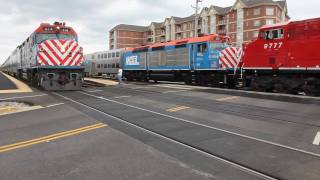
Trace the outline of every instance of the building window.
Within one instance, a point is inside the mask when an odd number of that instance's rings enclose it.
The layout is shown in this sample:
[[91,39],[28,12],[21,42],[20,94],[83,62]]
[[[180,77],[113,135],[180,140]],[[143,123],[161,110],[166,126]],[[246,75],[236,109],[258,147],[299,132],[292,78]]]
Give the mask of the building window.
[[256,27],[261,25],[260,20],[255,20],[254,22],[254,26],[256,26]]
[[267,19],[266,21],[266,25],[270,25],[274,24],[274,20],[272,19]]
[[253,33],[253,37],[256,38],[258,37],[259,33],[259,31],[254,31]]
[[120,57],[120,53],[118,52],[116,52],[116,57]]
[[112,53],[112,58],[116,57],[115,56],[115,52]]
[[111,58],[111,53],[108,53],[108,58]]
[[254,8],[254,14],[255,16],[260,15],[261,11],[260,8],[256,8],[255,10]]
[[104,54],[104,58],[106,59],[107,58],[107,54]]
[[246,27],[250,26],[249,25],[249,21],[246,21]]
[[266,8],[266,15],[274,15],[274,8]]
[[100,59],[100,53],[98,56],[98,59]]

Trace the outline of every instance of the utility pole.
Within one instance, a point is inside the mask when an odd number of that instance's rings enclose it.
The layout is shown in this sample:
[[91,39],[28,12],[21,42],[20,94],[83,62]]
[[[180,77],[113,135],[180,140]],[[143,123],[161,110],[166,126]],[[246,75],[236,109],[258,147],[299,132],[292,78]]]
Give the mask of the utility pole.
[[199,19],[198,15],[199,7],[199,3],[203,1],[201,0],[196,0],[196,6],[191,6],[194,10],[195,8],[195,33],[194,37],[198,37],[198,19]]

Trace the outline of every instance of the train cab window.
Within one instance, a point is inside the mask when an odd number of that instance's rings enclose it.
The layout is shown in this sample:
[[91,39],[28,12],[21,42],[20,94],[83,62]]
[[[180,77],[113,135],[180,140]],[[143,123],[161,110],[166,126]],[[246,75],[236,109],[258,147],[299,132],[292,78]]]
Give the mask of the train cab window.
[[119,63],[116,63],[116,68],[120,68],[120,67]]
[[112,53],[112,58],[116,57],[115,56],[115,52]]
[[116,52],[116,57],[120,57],[120,53],[118,52]]
[[199,53],[203,53],[207,52],[207,44],[205,43],[201,44],[198,44],[198,51]]
[[108,58],[111,58],[111,53],[108,53]]
[[284,33],[283,29],[275,29],[273,30],[267,30],[265,34],[266,40],[281,39],[283,39],[284,35]]

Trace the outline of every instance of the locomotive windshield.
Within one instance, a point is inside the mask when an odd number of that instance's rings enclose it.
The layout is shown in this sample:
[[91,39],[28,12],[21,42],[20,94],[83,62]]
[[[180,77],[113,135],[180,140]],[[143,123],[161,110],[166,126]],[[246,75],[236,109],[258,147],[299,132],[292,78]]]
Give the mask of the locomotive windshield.
[[74,39],[76,38],[72,35],[68,34],[37,34],[36,36],[36,40],[37,44],[38,44],[46,40],[51,39]]
[[227,43],[217,43],[213,42],[213,44],[212,42],[210,48],[211,46],[211,50],[215,50],[220,51],[228,47],[229,47]]

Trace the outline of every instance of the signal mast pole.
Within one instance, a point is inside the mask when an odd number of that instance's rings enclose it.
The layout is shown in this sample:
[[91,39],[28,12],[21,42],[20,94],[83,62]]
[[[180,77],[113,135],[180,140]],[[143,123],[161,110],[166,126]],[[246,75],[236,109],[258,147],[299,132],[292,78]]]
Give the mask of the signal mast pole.
[[194,10],[195,8],[195,32],[194,37],[198,37],[198,18],[199,20],[198,14],[199,8],[199,4],[200,2],[201,4],[202,0],[196,0],[196,6],[191,6]]

